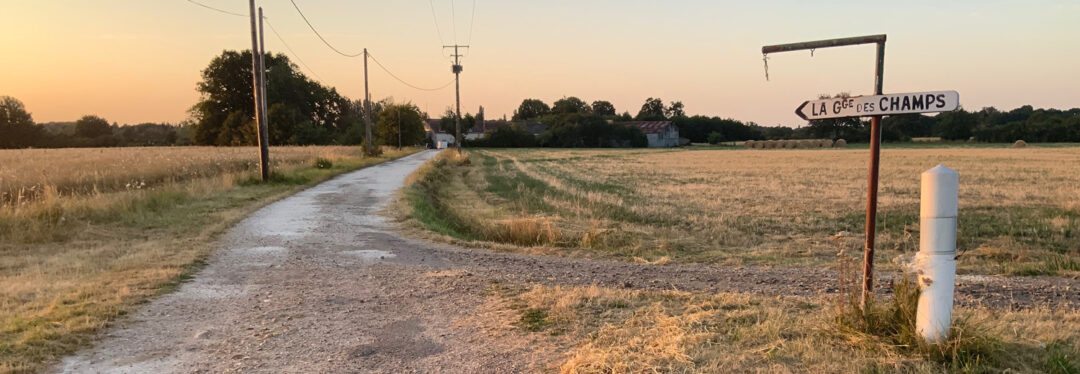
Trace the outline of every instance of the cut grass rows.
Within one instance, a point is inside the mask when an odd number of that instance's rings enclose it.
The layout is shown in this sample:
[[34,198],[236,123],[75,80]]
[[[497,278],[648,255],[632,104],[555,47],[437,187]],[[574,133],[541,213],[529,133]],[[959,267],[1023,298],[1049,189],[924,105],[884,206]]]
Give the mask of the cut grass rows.
[[[1018,311],[957,307],[952,332],[945,345],[927,345],[918,337],[914,324],[918,291],[904,277],[894,285],[892,296],[873,304],[866,313],[857,308],[855,274],[847,274],[838,298],[768,298],[746,294],[710,294],[669,291],[644,291],[598,287],[493,285],[492,307],[516,315],[515,329],[538,346],[567,352],[550,370],[570,373],[656,372],[735,372],[1076,373],[1080,364],[1080,313],[1050,306]],[[716,198],[744,206],[719,206],[696,195],[671,194],[692,185],[700,193],[726,188],[712,176],[691,170],[656,169],[633,173],[633,165],[648,165],[652,158],[680,156],[675,152],[639,152],[560,150],[473,150],[466,159],[449,152],[419,172],[405,196],[414,219],[428,228],[461,240],[510,244],[506,249],[534,253],[539,245],[567,256],[608,256],[652,263],[669,261],[720,263],[733,261],[769,265],[830,266],[839,259],[842,274],[853,268],[850,256],[836,257],[837,243],[858,244],[856,238],[831,242],[826,233],[861,230],[862,216],[810,201],[800,195],[748,189]],[[1027,275],[1076,273],[1076,206],[1029,204],[1049,196],[1025,196],[961,210],[961,245],[973,249],[960,256],[965,271]],[[891,257],[917,250],[918,218],[910,195],[918,190],[912,186],[890,185],[887,193],[902,195],[885,208],[879,222],[879,252]],[[820,178],[775,178],[790,188],[819,191]],[[759,174],[733,166],[720,179],[729,185],[741,179],[765,179]],[[993,176],[976,174],[974,179],[998,180]],[[649,204],[670,204],[659,209]]]
[[[830,236],[844,232],[856,237],[863,231],[864,161],[861,153],[841,150],[756,152],[752,151],[548,150],[475,150],[468,154],[478,162],[463,165],[447,162],[429,171],[443,182],[430,185],[428,218],[445,217],[447,222],[463,222],[458,229],[439,232],[462,239],[567,249],[571,254],[591,249],[594,255],[722,264],[825,266],[833,261],[838,250]],[[1080,201],[1072,194],[1080,194],[1080,168],[1060,163],[1066,158],[1080,163],[1078,148],[1053,148],[1002,151],[972,150],[961,154],[949,149],[893,150],[886,154],[892,162],[884,164],[878,226],[878,248],[885,267],[896,267],[890,259],[918,250],[918,173],[941,161],[958,167],[963,177],[959,225],[960,271],[966,273],[1024,275],[1065,275],[1077,273],[1080,260]],[[521,235],[506,234],[505,222],[514,222],[526,232]],[[557,235],[534,236],[537,226],[549,226]],[[439,191],[449,186],[458,186],[452,191]]]

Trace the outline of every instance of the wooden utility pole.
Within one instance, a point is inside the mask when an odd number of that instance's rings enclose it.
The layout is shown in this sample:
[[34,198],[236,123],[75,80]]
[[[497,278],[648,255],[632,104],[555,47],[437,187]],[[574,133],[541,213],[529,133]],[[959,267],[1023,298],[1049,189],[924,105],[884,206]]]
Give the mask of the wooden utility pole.
[[[871,118],[870,157],[868,183],[868,196],[865,221],[866,231],[864,255],[862,292],[860,302],[861,309],[865,312],[872,296],[874,249],[875,245],[877,200],[881,133],[881,115],[876,115]],[[874,93],[878,95],[882,95],[883,83],[884,55],[886,34],[805,42],[766,46],[762,47],[763,56],[769,53],[805,50],[813,50],[823,48],[865,44],[877,44],[877,52]]]
[[370,94],[368,80],[368,63],[369,55],[367,50],[365,47],[363,51],[364,57],[364,84],[365,88],[364,111],[364,117],[366,132],[365,142],[366,144],[366,148],[365,152],[372,152],[372,136],[371,111]]
[[[259,24],[259,67],[261,87],[260,94],[260,98],[262,111],[262,115],[258,134],[260,143],[260,153],[266,155],[268,164],[269,131],[268,102],[266,72],[265,62],[264,59],[266,54],[264,40],[264,30],[263,25],[264,19],[263,14],[263,10],[260,6],[258,10]],[[261,150],[266,148],[266,153]]]
[[[264,84],[262,79],[264,70],[260,56],[261,51],[259,45],[259,35],[256,23],[256,12],[254,0],[249,0],[249,6],[252,40],[252,65],[253,87],[253,96],[255,108],[255,118],[256,122],[260,156],[260,169],[261,179],[265,181],[269,180],[270,171],[269,168],[269,158],[268,145],[264,138],[266,132],[265,121],[265,116],[263,100]],[[261,9],[259,17],[261,18]]]
[[460,122],[461,118],[460,105],[460,90],[459,77],[462,70],[459,60],[461,56],[459,52],[459,48],[470,48],[466,45],[453,45],[449,46],[444,46],[444,48],[454,48],[454,63],[452,66],[452,71],[455,76],[455,89],[456,103],[455,126],[455,146],[459,154],[461,153],[461,146],[462,140]]
[[398,106],[397,111],[397,127],[398,143],[398,147],[399,151],[402,147],[402,143],[401,122],[401,117],[402,113],[401,111],[402,107]]

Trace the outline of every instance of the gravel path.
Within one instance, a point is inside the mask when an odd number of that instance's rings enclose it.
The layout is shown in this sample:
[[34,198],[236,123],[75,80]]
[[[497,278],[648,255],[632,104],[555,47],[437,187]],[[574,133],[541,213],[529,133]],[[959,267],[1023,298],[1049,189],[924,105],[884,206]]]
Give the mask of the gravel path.
[[[529,344],[504,337],[498,340],[467,320],[476,319],[491,283],[596,284],[629,288],[751,292],[764,295],[817,295],[830,292],[837,275],[827,270],[777,268],[656,265],[509,254],[461,248],[401,237],[377,212],[389,202],[408,174],[435,155],[435,150],[346,174],[263,208],[230,230],[204,270],[174,293],[156,299],[121,323],[93,347],[63,361],[54,371],[73,373],[270,372],[502,373],[531,371],[552,352],[537,352]],[[1021,307],[1046,304],[1080,304],[1080,281],[1055,278],[962,277],[958,283],[959,300],[964,304],[981,304],[996,307]]]

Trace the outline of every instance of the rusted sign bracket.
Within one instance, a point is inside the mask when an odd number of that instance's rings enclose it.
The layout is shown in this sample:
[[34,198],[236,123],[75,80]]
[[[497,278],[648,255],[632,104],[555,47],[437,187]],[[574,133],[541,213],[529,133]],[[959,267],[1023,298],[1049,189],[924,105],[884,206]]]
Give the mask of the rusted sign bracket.
[[[860,302],[864,312],[872,295],[874,247],[875,247],[877,199],[880,151],[881,123],[881,115],[871,116],[870,157],[868,184],[868,197],[866,211],[866,233],[864,255],[862,292]],[[866,44],[877,44],[877,51],[874,95],[882,95],[884,58],[886,34],[874,35],[813,41],[766,46],[762,47],[763,56],[772,53],[784,52]]]

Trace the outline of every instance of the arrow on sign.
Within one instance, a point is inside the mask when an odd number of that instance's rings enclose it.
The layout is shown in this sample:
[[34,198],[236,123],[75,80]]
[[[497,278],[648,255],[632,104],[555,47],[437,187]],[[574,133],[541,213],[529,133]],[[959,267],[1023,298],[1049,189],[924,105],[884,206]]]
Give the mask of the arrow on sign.
[[959,94],[955,91],[935,91],[927,92],[832,98],[804,102],[796,109],[795,113],[805,120],[811,120],[833,118],[921,113],[940,112],[956,110],[959,106]]

